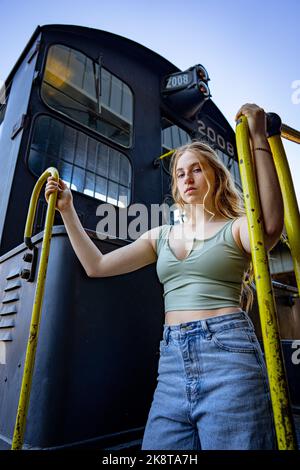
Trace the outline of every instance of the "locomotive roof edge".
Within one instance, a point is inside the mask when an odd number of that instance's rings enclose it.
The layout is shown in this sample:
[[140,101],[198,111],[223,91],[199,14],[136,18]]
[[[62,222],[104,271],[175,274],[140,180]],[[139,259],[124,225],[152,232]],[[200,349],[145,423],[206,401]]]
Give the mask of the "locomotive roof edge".
[[152,54],[153,58],[165,65],[170,67],[170,73],[182,71],[168,60],[156,52],[137,42],[128,38],[106,31],[94,28],[76,25],[56,24],[41,25],[43,26],[38,25],[27,43],[9,74],[4,81],[6,86],[10,83],[17,70],[40,33],[48,31],[55,31],[59,32],[60,30],[65,33],[79,34],[79,33],[84,35],[88,38],[94,35],[105,35],[122,42],[126,41],[130,46],[146,53],[149,55]]

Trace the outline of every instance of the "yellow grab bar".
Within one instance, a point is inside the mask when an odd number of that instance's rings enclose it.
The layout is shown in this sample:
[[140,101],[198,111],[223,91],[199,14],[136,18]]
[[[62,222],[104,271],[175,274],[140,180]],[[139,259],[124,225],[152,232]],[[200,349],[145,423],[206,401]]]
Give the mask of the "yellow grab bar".
[[237,122],[236,131],[236,137],[239,165],[247,218],[255,280],[261,327],[272,403],[278,446],[279,450],[293,450],[297,448],[291,412],[287,382],[281,348],[275,301],[270,274],[267,254],[264,243],[264,235],[262,215],[250,146],[247,117],[243,115]]
[[300,144],[300,133],[299,131],[292,128],[285,124],[282,124],[281,127],[281,136],[286,139],[296,143]]
[[[282,194],[284,205],[284,223],[286,230],[288,240],[287,244],[291,253],[298,290],[299,294],[300,292],[300,217],[298,205],[291,174],[285,151],[280,135],[282,135],[282,127],[280,117],[273,113],[268,113],[269,122],[268,139],[273,156],[274,163],[276,170]],[[293,129],[294,133],[298,132],[300,144],[300,132]]]
[[[57,195],[56,191],[50,195],[47,210],[45,226],[39,267],[30,327],[20,393],[16,419],[11,450],[21,450],[23,444],[30,393],[37,345],[42,305],[50,245]],[[33,249],[34,245],[32,243],[31,238],[37,203],[38,198],[43,185],[49,176],[53,176],[59,182],[59,174],[56,168],[50,166],[39,178],[33,190],[29,207],[24,235],[24,242],[29,249]]]

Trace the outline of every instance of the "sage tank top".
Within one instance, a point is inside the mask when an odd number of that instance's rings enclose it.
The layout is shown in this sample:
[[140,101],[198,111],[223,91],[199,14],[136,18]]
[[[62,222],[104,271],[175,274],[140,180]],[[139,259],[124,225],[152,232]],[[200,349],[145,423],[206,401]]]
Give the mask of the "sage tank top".
[[194,239],[193,248],[186,258],[181,260],[176,257],[169,245],[169,235],[172,225],[161,225],[156,246],[158,255],[156,267],[158,277],[164,288],[165,313],[172,310],[196,310],[213,309],[230,306],[239,308],[243,272],[249,268],[250,257],[239,248],[232,235],[232,225],[235,219],[231,219],[213,236],[204,240]]

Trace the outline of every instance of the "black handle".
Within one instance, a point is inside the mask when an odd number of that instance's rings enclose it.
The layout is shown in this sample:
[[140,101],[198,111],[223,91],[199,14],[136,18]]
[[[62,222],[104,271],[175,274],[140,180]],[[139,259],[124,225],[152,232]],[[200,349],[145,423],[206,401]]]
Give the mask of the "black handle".
[[281,130],[282,122],[280,116],[275,113],[266,113],[267,119],[267,137],[270,137],[275,135],[279,135],[281,134]]

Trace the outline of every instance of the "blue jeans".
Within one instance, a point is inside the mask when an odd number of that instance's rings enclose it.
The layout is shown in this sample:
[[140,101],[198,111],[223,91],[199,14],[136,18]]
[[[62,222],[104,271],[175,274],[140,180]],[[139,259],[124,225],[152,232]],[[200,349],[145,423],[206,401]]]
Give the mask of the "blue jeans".
[[147,421],[141,449],[164,450],[244,450],[277,449],[267,373],[262,351],[254,330],[253,323],[245,311],[223,315],[173,326],[164,325],[163,338],[160,344],[160,356],[158,370],[158,381]]

